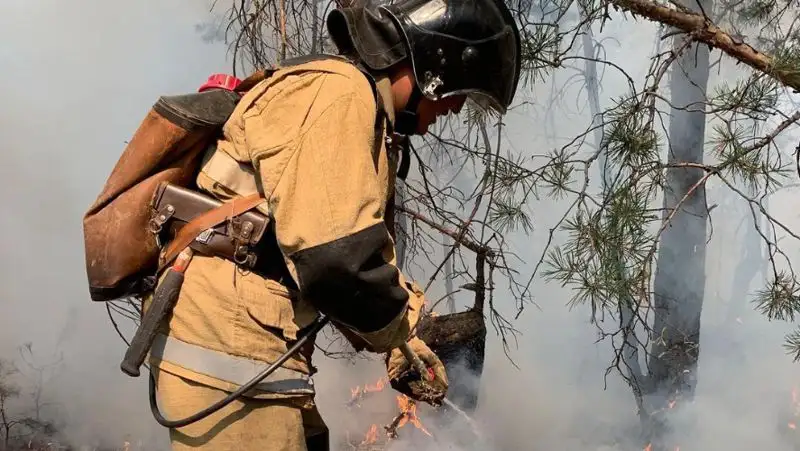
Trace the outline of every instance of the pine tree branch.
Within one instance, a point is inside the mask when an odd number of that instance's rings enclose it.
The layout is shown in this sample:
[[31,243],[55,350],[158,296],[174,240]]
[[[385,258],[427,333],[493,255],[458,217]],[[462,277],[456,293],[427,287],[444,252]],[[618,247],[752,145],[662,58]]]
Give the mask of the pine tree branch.
[[780,134],[793,124],[800,121],[800,111],[797,111],[782,122],[771,132],[752,145],[745,148],[744,151],[749,152],[760,149],[774,142],[778,135]]
[[494,252],[488,247],[468,239],[455,231],[440,225],[418,212],[397,204],[396,208],[398,212],[402,212],[408,215],[413,219],[422,222],[437,231],[452,238],[458,243],[477,254],[482,253],[489,257],[494,256]]
[[694,39],[721,50],[730,56],[749,66],[766,74],[788,87],[800,92],[800,70],[795,68],[785,69],[775,67],[775,58],[760,52],[748,44],[736,39],[732,35],[713,24],[701,14],[673,9],[649,0],[610,0],[611,4],[629,12],[643,16],[650,20],[669,25],[693,35]]

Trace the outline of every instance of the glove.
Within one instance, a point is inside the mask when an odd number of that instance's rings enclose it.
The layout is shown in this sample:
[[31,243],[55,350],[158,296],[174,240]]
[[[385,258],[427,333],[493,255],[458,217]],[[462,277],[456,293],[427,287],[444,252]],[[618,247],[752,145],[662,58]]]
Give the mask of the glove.
[[417,336],[408,341],[411,348],[424,363],[434,377],[432,381],[426,381],[418,374],[399,349],[392,350],[387,356],[387,374],[392,388],[414,400],[424,402],[436,407],[440,405],[447,392],[449,385],[444,365],[432,350]]
[[425,299],[422,289],[415,282],[405,282],[401,276],[401,280],[405,285],[409,295],[407,308],[390,323],[382,329],[374,332],[362,333],[352,330],[345,330],[347,327],[337,327],[344,336],[357,351],[366,350],[378,353],[386,353],[404,343],[410,339],[417,324]]

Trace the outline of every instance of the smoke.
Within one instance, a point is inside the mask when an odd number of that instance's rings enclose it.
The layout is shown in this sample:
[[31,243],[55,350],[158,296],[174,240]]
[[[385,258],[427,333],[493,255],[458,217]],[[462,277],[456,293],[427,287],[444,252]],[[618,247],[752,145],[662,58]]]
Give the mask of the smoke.
[[[83,445],[132,443],[146,449],[167,449],[167,432],[155,423],[148,410],[145,378],[129,379],[117,369],[125,348],[109,324],[103,306],[89,301],[83,268],[81,215],[92,201],[141,118],[160,94],[193,91],[212,72],[229,72],[227,50],[209,24],[208,2],[162,1],[117,2],[4,0],[0,5],[1,115],[2,156],[0,179],[4,203],[0,223],[2,301],[0,305],[0,356],[15,359],[17,346],[31,341],[37,358],[47,361],[60,352],[65,359],[43,394],[72,442]],[[632,393],[613,372],[604,376],[612,357],[608,341],[599,341],[586,307],[566,308],[570,290],[535,280],[536,306],[529,306],[515,325],[521,333],[507,355],[491,327],[476,419],[485,437],[464,444],[465,424],[452,415],[449,424],[438,424],[434,410],[420,406],[418,416],[436,438],[432,440],[403,428],[396,449],[405,449],[407,436],[428,449],[499,450],[636,450],[642,445],[634,439],[638,424]],[[745,236],[736,227],[743,214],[720,209],[714,213],[714,236],[708,248],[707,280],[697,398],[691,406],[679,406],[688,428],[682,431],[681,450],[718,449],[787,449],[785,425],[797,370],[781,348],[786,326],[767,322],[746,303],[761,280],[757,276],[746,293],[730,290]],[[336,437],[348,431],[360,437],[372,423],[387,424],[396,413],[395,394],[387,389],[366,407],[346,409],[351,387],[374,382],[384,374],[381,360],[360,360],[354,364],[317,357],[320,410]],[[510,114],[505,123],[514,147],[541,154],[550,147],[543,125],[554,112],[552,136],[572,138],[589,123],[588,113],[572,105],[556,109],[549,101],[549,87],[541,83],[525,94],[533,104]],[[621,64],[635,80],[646,72],[654,27],[646,23],[612,22],[603,35],[624,37],[622,44],[607,43],[607,57]],[[520,268],[526,278],[547,240],[547,232],[566,205],[543,200],[532,208],[535,228],[533,236],[509,235],[515,251],[528,264]],[[625,80],[612,70],[604,74],[602,99],[608,99],[625,91]],[[517,312],[501,286],[495,294],[498,309],[508,317]],[[432,300],[445,294],[439,285],[428,294]],[[733,322],[726,320],[729,309],[736,307],[739,314]],[[795,226],[788,207],[780,218]],[[751,267],[756,274],[764,262],[755,257]],[[459,308],[468,304],[468,297],[459,297]],[[423,270],[412,275],[427,281]],[[777,199],[789,206],[789,195]],[[564,97],[578,93],[575,86]],[[724,77],[711,75],[716,84]]]
[[68,436],[78,444],[110,443],[121,447],[123,440],[144,441],[146,449],[158,449],[153,443],[165,444],[165,432],[156,426],[148,410],[145,378],[130,379],[117,369],[125,348],[109,324],[104,307],[90,301],[85,280],[81,217],[98,193],[124,146],[154,101],[162,94],[194,91],[210,73],[229,70],[224,44],[203,42],[194,27],[208,19],[208,3],[192,1],[164,2],[152,0],[128,2],[6,0],[0,3],[0,79],[2,155],[0,174],[4,212],[0,217],[0,247],[2,251],[0,318],[0,357],[17,358],[16,346],[31,341],[38,361],[48,363],[56,352],[63,352],[64,362],[44,393],[50,412],[64,422]]

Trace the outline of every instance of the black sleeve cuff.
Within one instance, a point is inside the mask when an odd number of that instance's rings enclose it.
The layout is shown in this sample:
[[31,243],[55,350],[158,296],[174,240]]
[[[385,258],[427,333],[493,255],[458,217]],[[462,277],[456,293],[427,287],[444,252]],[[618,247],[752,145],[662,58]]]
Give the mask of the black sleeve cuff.
[[295,267],[302,295],[320,311],[336,321],[365,333],[378,331],[386,326],[402,312],[408,302],[408,293],[399,283],[399,271],[397,267],[383,260],[382,251],[391,243],[385,225],[381,223],[340,239],[294,253],[290,257]]

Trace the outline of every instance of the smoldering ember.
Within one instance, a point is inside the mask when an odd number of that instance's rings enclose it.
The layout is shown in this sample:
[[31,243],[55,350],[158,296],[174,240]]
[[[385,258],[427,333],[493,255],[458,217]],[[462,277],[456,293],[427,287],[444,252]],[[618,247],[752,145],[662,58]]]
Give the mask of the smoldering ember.
[[0,450],[118,451],[212,449],[327,449],[339,451],[482,450],[616,451],[800,450],[800,282],[794,270],[800,262],[800,4],[795,0],[506,0],[162,1],[117,2],[4,0],[0,9],[3,162],[0,177],[6,205],[0,220],[3,260],[0,308]]

